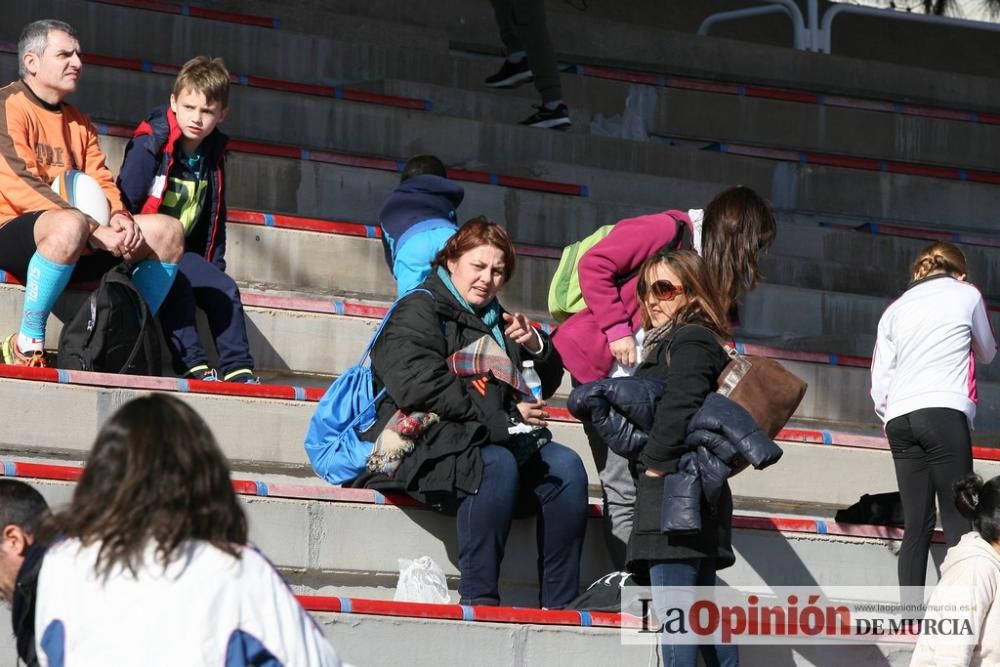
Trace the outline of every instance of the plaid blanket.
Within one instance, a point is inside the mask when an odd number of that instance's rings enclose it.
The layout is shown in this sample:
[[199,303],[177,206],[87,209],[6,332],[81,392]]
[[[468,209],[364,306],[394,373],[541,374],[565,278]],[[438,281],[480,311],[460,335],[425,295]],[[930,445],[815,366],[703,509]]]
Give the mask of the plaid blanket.
[[[512,360],[493,338],[488,334],[450,355],[446,360],[450,372],[460,377],[476,377],[472,385],[485,394],[485,383],[492,377],[511,386],[518,394],[518,401],[534,399],[530,389]],[[367,464],[368,470],[375,473],[394,474],[403,458],[414,449],[416,440],[433,424],[440,420],[435,413],[415,411],[408,414],[398,410],[387,423],[375,444]]]

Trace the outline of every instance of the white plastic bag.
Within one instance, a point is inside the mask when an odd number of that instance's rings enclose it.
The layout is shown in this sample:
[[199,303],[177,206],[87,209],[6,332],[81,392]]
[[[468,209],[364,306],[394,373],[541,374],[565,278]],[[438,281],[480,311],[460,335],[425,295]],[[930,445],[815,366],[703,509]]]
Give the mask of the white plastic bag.
[[448,604],[450,600],[446,579],[442,569],[428,556],[423,556],[414,560],[404,559],[399,559],[400,573],[393,601]]

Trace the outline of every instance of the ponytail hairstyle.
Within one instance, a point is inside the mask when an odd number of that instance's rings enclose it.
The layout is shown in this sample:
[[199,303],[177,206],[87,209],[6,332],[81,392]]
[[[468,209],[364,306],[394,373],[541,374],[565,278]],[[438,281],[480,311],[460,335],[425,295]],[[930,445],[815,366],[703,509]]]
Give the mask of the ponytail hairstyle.
[[951,243],[945,242],[934,242],[923,249],[911,267],[911,280],[915,282],[934,274],[945,273],[957,277],[967,275],[967,260],[961,249]]
[[963,516],[972,521],[975,529],[985,541],[994,544],[1000,541],[1000,476],[995,477],[984,483],[983,479],[976,473],[970,473],[963,479],[954,483],[953,487],[956,507]]

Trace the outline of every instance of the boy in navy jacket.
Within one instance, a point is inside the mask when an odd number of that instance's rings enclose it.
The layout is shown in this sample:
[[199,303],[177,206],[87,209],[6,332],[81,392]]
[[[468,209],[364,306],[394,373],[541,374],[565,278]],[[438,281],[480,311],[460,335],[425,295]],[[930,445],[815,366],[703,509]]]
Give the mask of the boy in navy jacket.
[[[215,127],[227,115],[230,77],[222,59],[199,56],[184,64],[175,82],[169,106],[156,108],[137,128],[126,149],[118,181],[126,207],[134,213],[166,213],[180,219],[185,231],[185,252],[179,264],[179,273],[158,314],[178,372],[189,378],[259,384],[249,349],[242,303],[236,282],[225,273],[226,209],[224,182],[224,154],[227,137]],[[196,306],[204,310],[217,349],[221,374],[209,366],[207,354],[199,339],[195,321]]]
[[387,263],[397,283],[397,295],[401,296],[419,285],[429,273],[431,263],[438,252],[457,230],[456,210],[464,198],[464,190],[460,185],[446,178],[446,168],[438,158],[430,155],[418,155],[407,161],[399,185],[387,199],[379,215],[383,246]]

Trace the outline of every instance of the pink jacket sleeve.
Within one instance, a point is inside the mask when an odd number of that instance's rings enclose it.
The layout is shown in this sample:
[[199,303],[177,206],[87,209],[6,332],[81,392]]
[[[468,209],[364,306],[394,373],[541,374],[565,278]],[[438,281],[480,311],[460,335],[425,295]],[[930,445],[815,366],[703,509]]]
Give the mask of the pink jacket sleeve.
[[632,334],[629,309],[635,305],[635,295],[622,296],[618,283],[641,265],[643,261],[673,239],[677,230],[678,219],[690,225],[687,212],[672,210],[666,212],[620,220],[609,235],[585,253],[579,263],[579,274],[581,290],[589,310],[593,313],[600,328],[610,342]]

